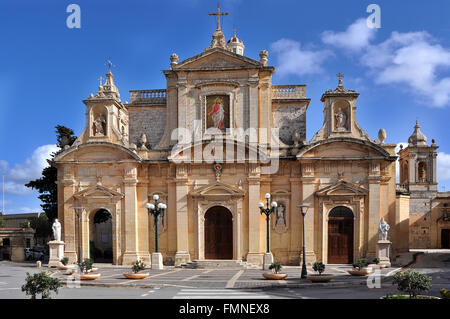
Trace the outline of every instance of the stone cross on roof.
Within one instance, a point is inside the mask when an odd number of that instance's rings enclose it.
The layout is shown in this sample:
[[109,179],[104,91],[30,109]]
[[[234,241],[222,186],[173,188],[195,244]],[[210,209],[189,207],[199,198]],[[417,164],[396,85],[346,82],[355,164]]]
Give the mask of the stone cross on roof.
[[345,76],[341,73],[339,73],[336,75],[339,79],[338,87],[339,85],[340,87],[344,85],[343,84],[342,78]]
[[221,30],[220,23],[220,18],[221,14],[223,16],[230,14],[227,12],[221,12],[220,9],[220,3],[218,3],[218,7],[217,12],[211,13],[208,14],[210,15],[217,16],[217,30]]

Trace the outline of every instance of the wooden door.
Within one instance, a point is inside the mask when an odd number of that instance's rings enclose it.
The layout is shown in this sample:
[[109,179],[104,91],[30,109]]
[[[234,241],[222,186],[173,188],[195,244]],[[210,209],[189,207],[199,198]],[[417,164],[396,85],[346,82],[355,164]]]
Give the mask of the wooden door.
[[205,215],[205,259],[233,259],[233,243],[232,220],[232,214],[226,207],[217,206],[209,209]]
[[441,232],[441,248],[445,249],[449,249],[450,247],[450,229],[442,229]]
[[329,217],[328,226],[328,264],[348,264],[353,262],[353,218],[339,217]]

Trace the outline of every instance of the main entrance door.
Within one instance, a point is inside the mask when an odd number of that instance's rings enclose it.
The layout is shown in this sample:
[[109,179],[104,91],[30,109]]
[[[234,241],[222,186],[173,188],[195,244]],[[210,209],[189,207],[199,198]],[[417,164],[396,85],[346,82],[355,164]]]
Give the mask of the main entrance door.
[[205,259],[233,259],[233,241],[232,218],[232,214],[227,208],[220,206],[213,206],[205,214]]
[[354,216],[352,212],[349,208],[341,206],[333,208],[329,214],[328,225],[328,264],[348,264],[353,262],[353,236]]
[[113,259],[112,240],[112,216],[108,211],[104,209],[100,209],[95,213],[93,227],[94,225],[94,237],[90,244],[90,254],[93,258],[95,263],[112,263]]
[[442,229],[441,232],[441,248],[445,249],[449,249],[450,247],[450,229]]

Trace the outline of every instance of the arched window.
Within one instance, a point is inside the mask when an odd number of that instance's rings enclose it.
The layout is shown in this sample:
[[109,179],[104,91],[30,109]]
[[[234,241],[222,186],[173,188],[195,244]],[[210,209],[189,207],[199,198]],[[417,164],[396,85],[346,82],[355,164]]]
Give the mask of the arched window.
[[426,182],[427,178],[427,167],[425,162],[419,162],[418,169],[418,178],[419,182]]

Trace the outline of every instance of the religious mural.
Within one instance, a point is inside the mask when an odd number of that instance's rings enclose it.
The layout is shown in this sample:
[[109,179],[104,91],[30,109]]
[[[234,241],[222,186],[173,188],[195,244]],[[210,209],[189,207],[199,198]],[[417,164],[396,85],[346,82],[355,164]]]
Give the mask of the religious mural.
[[228,95],[211,95],[206,97],[206,129],[217,129],[223,131],[230,127],[230,99]]

